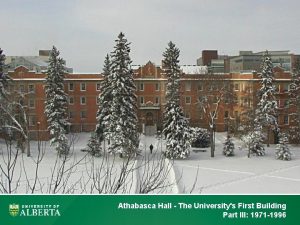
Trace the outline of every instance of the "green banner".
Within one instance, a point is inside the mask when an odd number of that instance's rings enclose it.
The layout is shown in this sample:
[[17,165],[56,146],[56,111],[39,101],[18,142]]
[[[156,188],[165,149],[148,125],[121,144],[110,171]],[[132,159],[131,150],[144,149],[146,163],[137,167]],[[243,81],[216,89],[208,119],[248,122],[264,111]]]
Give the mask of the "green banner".
[[300,195],[0,195],[0,224],[7,225],[13,224],[40,225],[64,224],[81,225],[94,225],[98,224],[111,225],[169,225],[180,225],[184,224],[188,225],[199,224],[209,225],[236,224],[277,224],[294,225],[299,223],[299,211]]

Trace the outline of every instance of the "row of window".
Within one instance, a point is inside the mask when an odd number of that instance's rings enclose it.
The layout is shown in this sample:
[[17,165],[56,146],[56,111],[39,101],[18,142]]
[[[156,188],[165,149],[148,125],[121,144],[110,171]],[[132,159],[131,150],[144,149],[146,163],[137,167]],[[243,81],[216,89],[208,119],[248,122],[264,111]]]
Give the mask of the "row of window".
[[[85,91],[87,90],[87,86],[86,83],[80,83],[80,91]],[[69,83],[68,86],[68,90],[70,91],[74,91],[75,87],[74,83]],[[101,89],[101,83],[96,83],[96,91],[100,91]]]
[[[282,91],[280,92],[285,92],[289,91],[291,87],[289,86],[292,84],[285,83],[283,84],[275,84],[275,89],[277,92]],[[232,90],[237,91],[250,89],[249,90],[251,94],[252,90],[249,86],[244,86],[243,84],[235,83]],[[211,91],[215,91],[219,90],[224,87],[221,84],[221,86],[216,84],[212,84],[207,87],[207,90]],[[185,82],[185,91],[191,91],[191,82]],[[203,83],[199,83],[197,87],[198,92],[199,91],[203,91],[204,90],[204,86]]]
[[[228,87],[225,83],[225,85],[211,84],[212,85],[207,85],[208,87],[207,86],[206,90],[213,91],[217,91],[224,88],[224,87],[228,89]],[[235,83],[233,87],[234,92],[235,91],[239,91],[241,86],[244,88],[242,89],[246,89],[249,88],[245,86],[245,88],[242,84],[236,83]],[[192,89],[192,81],[189,81],[185,82],[185,91],[191,91]],[[198,91],[204,91],[204,86],[203,82],[199,82],[197,88]]]
[[[80,96],[80,104],[82,105],[86,105],[87,101],[87,97],[83,96]],[[69,105],[73,105],[75,102],[75,101],[73,96],[69,96],[68,100],[69,104]],[[101,104],[99,103],[99,99],[97,96],[96,99],[96,103],[97,105]]]
[[280,84],[275,84],[275,91],[278,92],[288,92],[291,88],[291,84],[286,83],[284,84],[278,85]]
[[[290,101],[287,99],[283,100],[277,100],[277,103],[278,107],[283,108],[288,108],[290,105]],[[249,106],[253,103],[249,100],[251,99],[244,98],[243,101],[241,98],[240,103],[241,106],[247,105]],[[28,107],[31,108],[35,108],[35,99],[31,98],[29,98],[28,101]],[[80,104],[82,105],[86,105],[87,101],[87,100],[85,96],[81,96],[80,99]],[[185,104],[191,104],[191,96],[185,96]],[[69,104],[72,105],[76,102],[75,101],[73,96],[69,96]],[[140,104],[145,104],[145,101],[143,96],[139,97],[140,100]],[[155,104],[160,104],[160,97],[155,97]],[[99,105],[99,99],[100,98],[96,97],[96,104]],[[25,105],[23,99],[21,99],[20,102],[21,105]],[[213,101],[215,104],[217,101],[217,97],[215,97]]]
[[[139,91],[144,91],[144,83],[139,83]],[[160,83],[155,83],[155,91],[160,91]]]
[[[29,126],[36,126],[37,124],[36,116],[34,115],[30,115],[29,114],[28,119]],[[80,118],[82,119],[86,119],[87,117],[87,111],[80,111]],[[73,111],[69,111],[69,119],[71,119],[75,117],[75,112]]]
[[[86,119],[87,117],[87,111],[80,111],[80,118],[82,119]],[[73,111],[69,111],[69,119],[73,119],[75,117],[75,113],[77,113]]]
[[[27,92],[31,93],[35,93],[35,85],[33,84],[28,84],[27,89],[26,91],[26,86],[24,84],[20,84],[18,90],[19,92],[24,93],[27,91]],[[12,84],[10,87],[10,91],[14,91],[14,87],[15,88]]]
[[[30,115],[28,116],[29,126],[35,126],[37,124],[36,117],[35,115]],[[86,119],[87,117],[87,111],[80,111],[80,118],[82,119]],[[75,117],[75,113],[77,113],[73,111],[69,111],[69,119],[71,119]]]
[[[282,91],[282,92],[286,92],[290,90],[290,84],[285,83],[285,84],[278,85],[280,84],[275,84],[275,88],[277,92]],[[211,85],[209,85],[208,90],[212,91],[216,91],[220,89],[219,85],[213,84]],[[192,83],[191,81],[187,81],[186,83],[185,81],[185,91],[191,91]],[[28,84],[28,92],[33,93],[35,92],[35,85],[33,84]],[[87,90],[87,86],[86,83],[80,83],[80,91],[85,91]],[[75,88],[74,83],[69,83],[68,86],[68,90],[70,91],[74,91]],[[235,83],[234,86],[234,91],[239,91],[240,89],[240,85],[242,84]],[[25,92],[25,85],[21,84],[19,86],[19,91],[23,93]],[[199,83],[197,89],[198,91],[202,91],[204,90],[203,83]],[[139,91],[144,91],[144,83],[139,83]],[[155,91],[160,91],[160,83],[155,83]],[[96,83],[96,91],[100,91],[101,89],[101,83]]]

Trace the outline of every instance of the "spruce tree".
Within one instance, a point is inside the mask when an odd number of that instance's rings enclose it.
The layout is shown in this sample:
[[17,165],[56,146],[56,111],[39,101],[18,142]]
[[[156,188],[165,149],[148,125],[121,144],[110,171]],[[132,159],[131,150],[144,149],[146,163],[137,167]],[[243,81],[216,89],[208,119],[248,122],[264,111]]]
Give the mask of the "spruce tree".
[[223,153],[226,157],[229,156],[233,156],[234,154],[234,149],[235,149],[233,141],[232,143],[232,138],[231,140],[230,136],[227,136],[226,140],[225,141],[223,149]]
[[256,114],[254,122],[254,131],[255,129],[254,135],[251,135],[255,144],[253,145],[251,151],[252,153],[260,156],[265,154],[265,150],[263,146],[263,142],[264,137],[263,130],[265,128],[268,134],[268,144],[269,142],[269,133],[270,129],[277,132],[279,131],[276,115],[277,115],[277,103],[275,97],[275,88],[273,84],[274,78],[273,69],[273,65],[267,51],[266,52],[263,57],[262,67],[262,71],[260,76],[261,80],[261,87],[258,93],[259,102],[256,110]]
[[91,137],[88,142],[86,151],[89,152],[92,156],[99,157],[102,155],[102,151],[101,142],[100,143],[99,139],[95,133],[92,133]]
[[290,86],[289,94],[291,102],[295,109],[295,111],[292,115],[292,122],[290,128],[290,138],[297,143],[300,143],[300,59],[298,59],[292,73],[292,82]]
[[188,120],[184,116],[182,108],[180,106],[180,97],[179,93],[180,83],[180,76],[179,57],[180,52],[178,48],[170,41],[166,50],[163,54],[163,66],[165,74],[168,78],[166,90],[166,103],[163,116],[164,118],[163,129],[163,133],[166,139],[166,147],[165,156],[172,159],[183,159],[188,157],[190,152],[189,150],[190,146],[190,133],[189,129]]
[[111,79],[111,64],[109,55],[107,54],[105,58],[103,70],[102,76],[103,74],[103,80],[101,84],[101,92],[98,97],[98,100],[99,104],[96,119],[97,117],[96,133],[99,140],[101,142],[104,140],[106,131],[105,118],[107,115],[108,117],[110,113],[111,102],[112,98]]
[[132,62],[129,55],[130,51],[130,45],[122,32],[118,36],[114,50],[111,54],[111,79],[109,79],[110,84],[111,96],[110,105],[108,115],[104,117],[104,121],[106,137],[111,140],[110,151],[115,154],[120,154],[120,156],[133,157],[138,153],[139,138],[137,128],[137,97],[135,93],[136,88],[133,77],[133,72],[131,68],[131,64]]
[[242,139],[248,148],[248,158],[252,154],[259,156],[261,156],[265,155],[265,151],[263,143],[264,140],[262,130],[262,126],[258,125],[260,124],[255,124],[254,130],[250,132],[246,135],[242,136]]
[[264,126],[272,126],[274,131],[278,129],[277,118],[276,119],[278,109],[277,102],[275,96],[274,76],[273,69],[273,65],[270,56],[269,56],[267,51],[266,51],[263,57],[262,67],[262,71],[260,76],[261,80],[261,87],[258,93],[259,100],[256,120],[262,124]]
[[0,47],[0,129],[1,131],[1,127],[6,123],[5,112],[2,110],[7,108],[7,102],[6,104],[7,96],[7,79],[4,72],[5,60],[5,54],[4,56],[3,51]]
[[279,138],[279,144],[277,144],[276,153],[276,155],[277,159],[286,160],[291,160],[291,153],[288,146],[288,138],[286,134],[284,133],[280,133]]
[[67,117],[67,95],[64,90],[65,63],[63,59],[59,57],[59,52],[54,45],[50,54],[49,63],[46,74],[47,74],[46,81],[45,91],[46,95],[45,108],[45,112],[47,119],[48,125],[48,129],[50,133],[51,138],[50,142],[56,149],[59,155],[64,155],[68,154],[69,150],[68,141],[66,135],[66,127],[68,126]]
[[5,73],[4,74],[5,60],[5,54],[4,56],[3,51],[0,47],[0,101],[6,97],[7,92],[8,80],[9,80]]

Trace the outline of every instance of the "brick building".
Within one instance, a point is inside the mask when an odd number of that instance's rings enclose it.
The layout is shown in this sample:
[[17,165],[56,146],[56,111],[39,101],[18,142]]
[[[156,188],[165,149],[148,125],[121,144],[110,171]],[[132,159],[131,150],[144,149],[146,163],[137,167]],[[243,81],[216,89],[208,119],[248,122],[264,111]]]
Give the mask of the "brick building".
[[[220,94],[224,87],[229,87],[234,96],[223,100],[220,104],[216,119],[216,131],[224,131],[228,130],[229,124],[237,129],[241,120],[241,115],[243,111],[256,105],[257,101],[256,92],[260,87],[258,75],[254,72],[242,73],[230,73],[213,75],[205,73],[200,67],[191,67],[187,68],[182,66],[181,86],[180,84],[181,105],[187,118],[189,118],[191,126],[208,127],[207,117],[201,112],[198,102],[199,97],[206,95],[212,99],[210,108],[212,111],[216,107],[215,98]],[[164,75],[162,68],[149,61],[145,66],[133,66],[138,99],[138,115],[140,131],[144,132],[147,134],[153,134],[162,128],[162,117],[165,101],[165,95],[167,78]],[[97,107],[98,109],[97,97],[101,91],[101,82],[103,78],[100,74],[66,74],[65,79],[65,90],[69,98],[69,103],[68,112],[70,124],[69,130],[72,132],[88,132],[95,130]],[[25,66],[19,66],[13,71],[8,73],[12,80],[9,88],[15,99],[26,106],[30,135],[33,140],[38,136],[43,139],[49,138],[46,119],[44,112],[44,107],[45,95],[44,91],[45,79],[46,74],[29,71]],[[274,68],[276,82],[279,111],[278,121],[281,128],[288,129],[291,119],[290,115],[294,108],[290,106],[287,92],[291,81],[290,73],[278,67]]]

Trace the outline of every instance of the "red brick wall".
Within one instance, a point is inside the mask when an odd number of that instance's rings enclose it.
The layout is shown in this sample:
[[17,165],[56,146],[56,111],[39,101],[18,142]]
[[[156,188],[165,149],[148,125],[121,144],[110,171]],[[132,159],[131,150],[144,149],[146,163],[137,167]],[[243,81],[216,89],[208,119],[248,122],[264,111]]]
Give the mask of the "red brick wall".
[[[65,81],[65,90],[69,96],[74,98],[74,103],[69,106],[69,111],[73,112],[73,118],[70,118],[71,130],[76,132],[85,131],[94,131],[96,122],[96,114],[98,107],[96,100],[101,91],[96,90],[96,85],[102,81],[103,77],[99,74],[66,74]],[[149,61],[145,66],[139,68],[134,71],[134,77],[137,88],[136,92],[138,99],[138,116],[140,127],[142,123],[147,123],[146,118],[149,113],[152,113],[154,121],[161,129],[162,117],[165,101],[165,87],[167,80],[163,73],[162,69]],[[19,85],[25,85],[25,92],[28,91],[28,85],[33,84],[35,88],[35,92],[26,96],[27,104],[30,97],[35,100],[35,108],[28,108],[28,114],[36,117],[36,124],[30,127],[32,137],[36,139],[38,131],[41,138],[46,139],[50,137],[47,131],[47,123],[44,111],[45,94],[44,89],[45,74],[38,74],[29,71],[24,67],[19,67],[13,72],[9,73],[13,80],[14,89],[18,91]],[[227,110],[230,117],[235,119],[236,110],[239,115],[247,108],[243,104],[244,99],[250,98],[254,107],[257,103],[256,91],[260,88],[259,78],[257,74],[248,73],[250,74],[230,74],[218,75],[220,80],[216,79],[213,83],[217,85],[225,80],[229,81],[231,85],[237,84],[239,88],[234,91],[238,100],[235,105],[230,105],[223,103],[220,106],[218,117],[216,120],[217,131],[224,131],[226,123],[224,116]],[[190,122],[192,126],[208,127],[208,122],[205,116],[200,119],[200,109],[198,103],[199,96],[207,93],[206,81],[209,75],[185,75],[181,79],[180,87],[181,101],[181,105],[184,111],[190,118]],[[287,129],[291,123],[287,124],[283,124],[284,116],[289,114],[295,110],[293,107],[283,108],[282,103],[289,98],[287,92],[283,92],[283,87],[290,82],[290,74],[284,72],[278,68],[274,69],[276,80],[275,84],[279,84],[280,89],[277,95],[280,104],[279,117],[280,128]],[[86,84],[86,92],[80,89],[81,82]],[[191,90],[186,90],[186,82],[191,82]],[[80,97],[86,97],[86,104],[81,104]],[[74,90],[70,92],[69,87],[70,82],[74,84]],[[81,111],[86,111],[86,119],[80,116]],[[198,90],[199,82],[204,84],[203,90]],[[185,103],[185,97],[191,97],[191,103]],[[144,97],[144,104],[141,104],[141,97]],[[159,90],[156,90],[156,84],[159,84]],[[156,105],[156,97],[160,99]],[[143,83],[143,90],[141,90],[141,83]],[[40,123],[38,127],[37,122]]]

